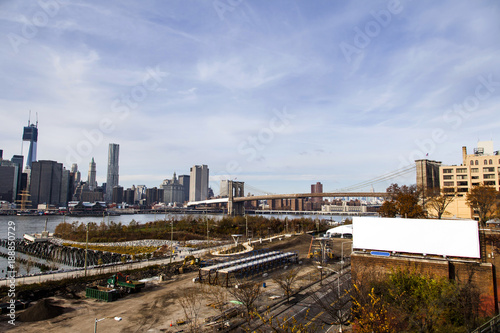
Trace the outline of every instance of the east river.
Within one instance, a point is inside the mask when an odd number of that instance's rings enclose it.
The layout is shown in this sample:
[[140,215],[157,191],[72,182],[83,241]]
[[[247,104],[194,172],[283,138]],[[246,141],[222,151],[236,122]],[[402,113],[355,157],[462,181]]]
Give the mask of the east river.
[[[47,224],[47,231],[53,233],[57,225],[65,221],[69,223],[80,222],[85,224],[91,222],[99,223],[103,222],[108,223],[112,221],[123,225],[127,225],[134,220],[139,224],[165,219],[169,220],[174,219],[181,219],[187,215],[183,214],[169,214],[140,214],[98,217],[74,217],[58,215],[36,216],[0,216],[0,239],[8,239],[10,235],[15,234],[15,238],[22,239],[24,234],[30,234],[42,232]],[[299,218],[303,217],[316,219],[317,218],[332,221],[340,221],[345,217],[334,215],[314,215],[270,214],[272,215],[261,215],[270,218],[270,217],[283,218],[288,217],[288,219]],[[0,279],[5,277],[8,259],[0,256]],[[223,217],[221,214],[216,215],[202,214],[192,216],[197,217],[210,217],[216,219]],[[26,274],[26,266],[21,264],[18,269],[20,274]],[[32,267],[29,273],[37,273],[41,270],[36,267]],[[27,259],[28,256],[18,253],[19,258]],[[51,264],[39,259],[33,258],[33,260],[42,263]],[[0,252],[7,253],[7,248],[0,248]],[[56,265],[61,268],[70,268],[68,267],[61,267],[61,265]],[[9,224],[9,221],[15,222]],[[16,228],[13,231],[12,227]]]

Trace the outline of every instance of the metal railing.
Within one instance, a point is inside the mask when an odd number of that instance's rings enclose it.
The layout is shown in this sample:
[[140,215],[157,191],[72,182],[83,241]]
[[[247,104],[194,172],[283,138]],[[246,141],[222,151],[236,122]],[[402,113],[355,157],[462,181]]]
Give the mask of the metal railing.
[[478,328],[472,331],[471,333],[493,333],[500,332],[500,315],[497,315],[482,325]]

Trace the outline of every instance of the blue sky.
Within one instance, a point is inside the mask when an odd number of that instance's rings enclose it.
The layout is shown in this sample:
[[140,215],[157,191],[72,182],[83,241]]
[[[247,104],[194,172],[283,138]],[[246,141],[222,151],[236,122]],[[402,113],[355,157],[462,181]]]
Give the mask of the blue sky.
[[[105,182],[108,143],[120,144],[120,184],[126,187],[141,184],[154,187],[173,174],[188,174],[192,164],[209,165],[213,189],[217,192],[219,179],[236,178],[254,187],[274,193],[307,192],[315,181],[322,181],[325,191],[347,187],[409,165],[416,159],[426,157],[448,164],[460,164],[462,146],[473,149],[479,140],[495,140],[495,149],[499,149],[500,63],[500,3],[496,1],[259,1],[239,0],[191,1],[4,1],[0,3],[0,149],[4,149],[4,159],[20,153],[22,128],[27,123],[29,111],[38,112],[39,128],[38,158],[61,161],[68,168],[76,162],[85,180],[91,158],[96,158],[98,183]],[[414,173],[392,181],[407,184],[415,183]],[[382,191],[389,185],[390,181],[375,185],[375,190]]]

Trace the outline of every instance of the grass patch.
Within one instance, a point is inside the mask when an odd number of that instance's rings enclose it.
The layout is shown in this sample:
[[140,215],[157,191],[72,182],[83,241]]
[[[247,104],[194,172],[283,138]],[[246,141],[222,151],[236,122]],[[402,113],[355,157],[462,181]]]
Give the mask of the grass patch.
[[[159,248],[155,246],[117,246],[95,245],[88,245],[88,249],[92,250],[96,250],[115,253],[131,255],[146,254],[152,253]],[[63,243],[63,246],[67,246],[85,249],[87,245],[83,244]]]

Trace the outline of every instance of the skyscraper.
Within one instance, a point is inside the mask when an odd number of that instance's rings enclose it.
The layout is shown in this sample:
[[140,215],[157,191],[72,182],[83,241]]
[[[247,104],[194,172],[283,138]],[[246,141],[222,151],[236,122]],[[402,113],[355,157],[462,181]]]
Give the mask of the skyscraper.
[[108,160],[107,176],[106,189],[106,198],[105,198],[107,202],[111,202],[112,198],[113,188],[119,185],[119,145],[117,144],[109,143]]
[[26,165],[27,168],[31,168],[33,161],[34,163],[37,159],[37,148],[38,130],[37,126],[38,124],[38,120],[36,124],[31,124],[29,119],[28,124],[28,126],[24,127],[23,132],[23,142],[25,141],[30,142],[29,150]]
[[[312,184],[311,187],[311,193],[323,193],[323,186],[320,181],[315,184]],[[321,203],[323,199],[322,197],[314,197],[310,200],[314,203]]]
[[30,187],[31,201],[34,208],[38,208],[38,204],[59,205],[61,198],[61,193],[63,169],[62,164],[54,161],[44,160],[40,161],[32,162]]
[[190,190],[189,201],[193,202],[194,201],[199,201],[208,199],[209,172],[208,165],[194,165],[190,170]]
[[4,160],[0,160],[0,200],[7,201],[12,203],[15,202],[17,192],[18,182],[19,177],[17,176],[20,172],[19,167],[16,163],[10,161]]
[[180,175],[178,178],[179,182],[183,187],[184,197],[183,201],[186,202],[190,201],[189,200],[190,184],[190,176],[188,175]]
[[94,158],[92,158],[92,160],[89,165],[88,178],[88,182],[89,190],[92,191],[97,188],[96,175],[96,164],[94,160]]

